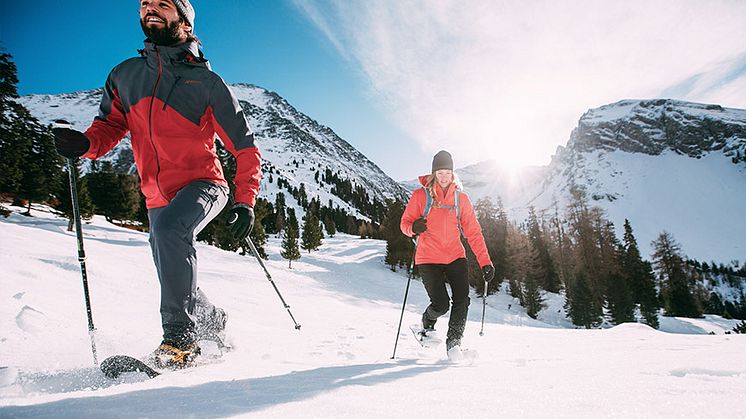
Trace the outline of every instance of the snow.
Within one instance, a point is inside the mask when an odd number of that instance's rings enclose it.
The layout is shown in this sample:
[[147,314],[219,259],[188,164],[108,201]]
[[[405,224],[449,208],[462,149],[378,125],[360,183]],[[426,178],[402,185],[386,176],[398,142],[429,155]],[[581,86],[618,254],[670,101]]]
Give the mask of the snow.
[[598,108],[590,110],[581,118],[589,123],[599,123],[608,122],[627,117],[634,110],[639,106],[640,101],[630,100],[625,100],[616,103],[602,106]]
[[[534,321],[504,290],[488,298],[483,337],[479,335],[483,300],[473,295],[463,347],[479,352],[474,362],[450,363],[443,348],[422,349],[406,326],[417,322],[428,301],[421,283],[412,281],[395,359],[391,358],[407,278],[400,272],[393,273],[382,264],[385,243],[341,234],[325,240],[319,252],[304,253],[291,270],[279,255],[278,238],[270,238],[267,267],[302,328],[297,331],[257,262],[252,258],[198,244],[200,286],[214,302],[229,312],[227,335],[234,349],[217,362],[147,380],[139,374],[128,374],[119,381],[108,380],[93,366],[74,233],[66,231],[66,221],[38,207],[30,218],[18,214],[22,209],[13,207],[14,213],[0,220],[0,330],[0,417],[218,417],[229,416],[271,418],[304,417],[424,417],[744,417],[746,406],[738,402],[746,390],[746,368],[742,363],[745,335],[723,334],[738,322],[714,316],[697,319],[661,318],[662,332],[637,323],[596,330],[572,329],[562,314],[561,297],[547,294],[549,306]],[[144,355],[160,342],[158,290],[146,234],[114,226],[97,217],[83,226],[98,359],[117,353]],[[440,319],[437,326],[444,332],[447,319]]]

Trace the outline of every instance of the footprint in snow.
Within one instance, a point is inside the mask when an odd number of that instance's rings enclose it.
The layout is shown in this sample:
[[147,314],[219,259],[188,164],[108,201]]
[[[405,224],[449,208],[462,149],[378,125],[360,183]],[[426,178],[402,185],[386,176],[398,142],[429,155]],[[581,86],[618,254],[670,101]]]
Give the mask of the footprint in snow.
[[42,325],[46,320],[46,315],[42,312],[35,309],[27,305],[25,305],[20,311],[16,317],[16,325],[22,330],[26,332],[32,332],[40,330]]

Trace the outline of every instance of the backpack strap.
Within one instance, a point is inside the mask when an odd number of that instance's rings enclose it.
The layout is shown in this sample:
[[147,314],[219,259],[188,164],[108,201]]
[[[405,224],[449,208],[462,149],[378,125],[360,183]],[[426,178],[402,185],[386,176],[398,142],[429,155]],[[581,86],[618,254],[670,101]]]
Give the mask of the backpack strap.
[[429,214],[432,208],[432,201],[433,201],[432,197],[426,188],[423,187],[426,197],[426,202],[425,209],[423,215],[426,219]]
[[459,227],[460,225],[460,190],[456,188],[454,197],[455,203],[455,207],[457,219],[459,220]]
[[456,188],[454,199],[456,214],[458,225],[459,230],[462,237],[464,237],[464,234],[460,218],[460,190]]

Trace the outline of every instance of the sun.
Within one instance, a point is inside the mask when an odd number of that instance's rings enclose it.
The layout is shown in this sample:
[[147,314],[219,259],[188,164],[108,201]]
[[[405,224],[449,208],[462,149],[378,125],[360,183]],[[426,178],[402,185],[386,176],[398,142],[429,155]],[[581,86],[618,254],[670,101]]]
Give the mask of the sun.
[[530,145],[518,140],[507,140],[503,141],[495,140],[487,143],[483,148],[485,158],[492,160],[496,163],[498,167],[509,172],[515,172],[526,166],[536,165],[540,159]]

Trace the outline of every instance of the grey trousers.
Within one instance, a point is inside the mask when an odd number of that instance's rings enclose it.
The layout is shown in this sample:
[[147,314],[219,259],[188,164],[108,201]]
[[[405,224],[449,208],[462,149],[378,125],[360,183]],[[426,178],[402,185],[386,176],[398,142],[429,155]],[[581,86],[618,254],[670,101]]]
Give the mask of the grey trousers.
[[229,188],[204,181],[194,181],[180,190],[167,206],[150,209],[148,213],[150,228],[149,240],[161,288],[161,312],[164,340],[179,344],[190,343],[196,341],[196,327],[195,304],[197,304],[197,257],[195,247],[195,237],[210,221],[218,215],[228,201]]

